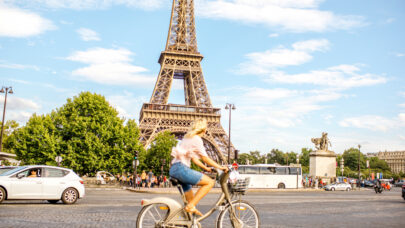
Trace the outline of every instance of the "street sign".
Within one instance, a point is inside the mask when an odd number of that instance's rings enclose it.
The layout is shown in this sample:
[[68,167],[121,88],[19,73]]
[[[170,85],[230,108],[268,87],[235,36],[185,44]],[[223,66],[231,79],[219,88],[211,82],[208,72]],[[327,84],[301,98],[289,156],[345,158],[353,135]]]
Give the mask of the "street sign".
[[61,156],[57,156],[55,159],[55,161],[59,163],[63,161],[61,160],[63,160]]

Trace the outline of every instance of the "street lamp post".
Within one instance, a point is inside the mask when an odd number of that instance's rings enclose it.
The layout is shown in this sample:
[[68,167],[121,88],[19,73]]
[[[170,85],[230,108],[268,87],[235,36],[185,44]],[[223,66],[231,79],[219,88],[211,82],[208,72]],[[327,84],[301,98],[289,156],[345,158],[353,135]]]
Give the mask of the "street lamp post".
[[229,129],[228,146],[228,164],[231,164],[230,158],[231,150],[231,111],[236,109],[235,105],[233,104],[227,103],[225,107],[226,110],[229,110]]
[[12,87],[5,87],[3,86],[0,91],[0,93],[5,93],[5,98],[3,111],[2,124],[0,136],[0,152],[2,151],[2,147],[3,135],[4,127],[5,115],[7,99],[7,94],[13,94],[13,92]]
[[358,147],[359,149],[358,162],[358,187],[360,190],[360,174],[361,176],[360,171],[360,152],[361,154],[360,150],[361,146],[359,143]]

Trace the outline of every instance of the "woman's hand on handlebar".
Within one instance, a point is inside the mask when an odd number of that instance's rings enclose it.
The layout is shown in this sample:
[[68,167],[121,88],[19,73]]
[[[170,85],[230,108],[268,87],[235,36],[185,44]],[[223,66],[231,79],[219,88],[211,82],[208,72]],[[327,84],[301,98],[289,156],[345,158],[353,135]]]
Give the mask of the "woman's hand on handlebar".
[[221,169],[223,171],[226,173],[229,172],[229,168],[226,166],[222,166]]

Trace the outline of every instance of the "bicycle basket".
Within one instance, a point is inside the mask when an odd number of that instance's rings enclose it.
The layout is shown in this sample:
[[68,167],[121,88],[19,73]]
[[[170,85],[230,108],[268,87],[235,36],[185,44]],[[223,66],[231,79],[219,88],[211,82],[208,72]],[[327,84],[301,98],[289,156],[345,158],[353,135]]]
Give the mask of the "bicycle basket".
[[242,179],[237,179],[235,183],[228,183],[228,186],[231,192],[234,193],[240,193],[244,194],[247,190],[250,182],[250,178],[249,177]]

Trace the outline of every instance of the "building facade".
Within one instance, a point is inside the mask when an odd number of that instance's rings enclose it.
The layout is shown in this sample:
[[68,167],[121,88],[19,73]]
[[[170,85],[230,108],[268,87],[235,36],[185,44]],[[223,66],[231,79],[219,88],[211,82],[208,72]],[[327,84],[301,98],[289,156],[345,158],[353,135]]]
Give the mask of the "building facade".
[[405,151],[394,151],[390,152],[384,151],[386,152],[379,152],[377,155],[378,158],[387,162],[388,165],[393,173],[398,173],[402,171],[404,174],[405,172]]

